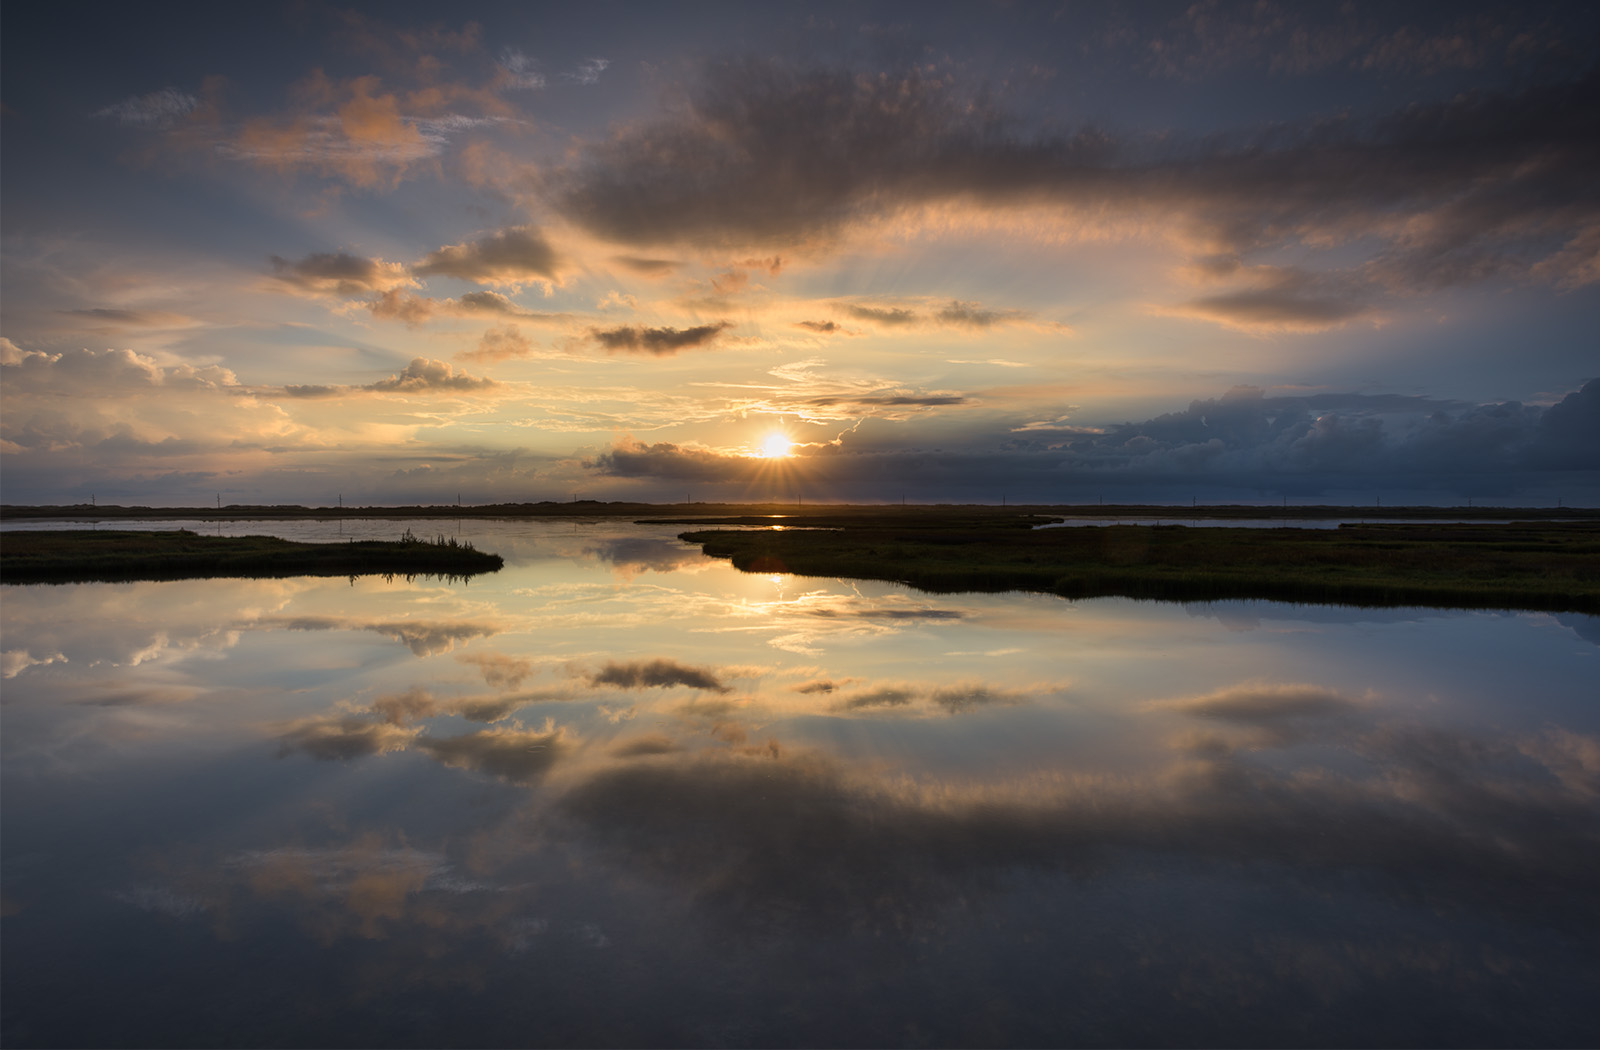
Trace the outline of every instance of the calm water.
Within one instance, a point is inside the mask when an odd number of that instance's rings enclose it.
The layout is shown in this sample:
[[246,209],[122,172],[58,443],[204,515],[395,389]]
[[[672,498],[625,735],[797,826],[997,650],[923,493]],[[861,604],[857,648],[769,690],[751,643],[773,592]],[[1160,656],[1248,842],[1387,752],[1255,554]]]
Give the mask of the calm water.
[[227,524],[220,530],[314,537],[451,533],[507,556],[506,570],[466,585],[406,579],[209,581],[3,588],[3,1008],[5,1045],[1592,1045],[1600,1040],[1591,994],[1600,984],[1600,618],[1517,613],[1379,610],[1248,602],[1188,605],[1016,595],[924,595],[886,584],[740,574],[672,538],[676,529],[607,522],[380,522]]

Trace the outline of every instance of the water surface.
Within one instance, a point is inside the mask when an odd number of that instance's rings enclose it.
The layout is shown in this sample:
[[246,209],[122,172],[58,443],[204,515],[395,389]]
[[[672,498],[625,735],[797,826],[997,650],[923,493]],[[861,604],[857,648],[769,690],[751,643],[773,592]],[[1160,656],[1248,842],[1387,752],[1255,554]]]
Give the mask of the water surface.
[[673,538],[677,529],[603,520],[200,523],[197,530],[321,539],[449,533],[506,556],[506,570],[465,583],[378,577],[3,587],[4,1029],[5,1045],[1465,1045],[1594,1044],[1600,908],[1591,883],[1600,858],[1600,619],[1576,615],[1226,603],[1195,605],[1027,595],[924,595],[893,584],[741,574]]

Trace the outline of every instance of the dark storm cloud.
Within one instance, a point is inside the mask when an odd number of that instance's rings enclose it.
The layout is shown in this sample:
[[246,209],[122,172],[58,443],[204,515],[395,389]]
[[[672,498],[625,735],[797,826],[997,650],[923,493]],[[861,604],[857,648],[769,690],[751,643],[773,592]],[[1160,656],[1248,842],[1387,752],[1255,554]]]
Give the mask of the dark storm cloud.
[[[1280,126],[1265,133],[1183,143],[1118,141],[1099,131],[1038,132],[1022,127],[994,104],[923,72],[862,74],[750,60],[711,66],[682,108],[597,145],[556,186],[565,213],[600,236],[626,243],[802,244],[832,238],[852,223],[879,219],[911,205],[959,201],[982,207],[1048,203],[1086,215],[1155,213],[1217,250],[1244,251],[1284,244],[1327,244],[1374,237],[1382,246],[1362,264],[1364,278],[1383,288],[1425,289],[1507,273],[1568,285],[1596,280],[1590,245],[1600,224],[1600,189],[1591,175],[1600,165],[1600,75],[1508,94],[1467,94],[1367,121],[1341,117]],[[910,323],[904,311],[855,307],[852,315],[879,323]],[[1339,313],[1337,303],[1290,300],[1277,311]],[[1212,304],[1212,309],[1271,310],[1274,298],[1259,292],[1256,300]]]
[[443,247],[429,254],[411,269],[418,276],[443,276],[481,283],[514,285],[536,280],[556,280],[561,260],[536,227],[524,226],[502,230],[468,243]]
[[602,346],[612,352],[620,351],[670,357],[679,351],[709,344],[724,330],[732,326],[730,321],[681,329],[662,327],[622,326],[610,329],[592,329],[590,335]]
[[588,677],[592,685],[609,685],[624,689],[686,687],[723,693],[731,692],[731,688],[720,681],[713,669],[687,666],[663,657],[647,661],[627,662],[610,662]]

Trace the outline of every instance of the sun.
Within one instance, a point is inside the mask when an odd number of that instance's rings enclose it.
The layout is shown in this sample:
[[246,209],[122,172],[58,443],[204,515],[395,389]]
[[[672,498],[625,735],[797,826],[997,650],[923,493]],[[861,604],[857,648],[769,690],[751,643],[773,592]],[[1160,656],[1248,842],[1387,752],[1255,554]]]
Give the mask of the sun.
[[769,459],[786,458],[790,456],[793,443],[787,434],[780,431],[772,431],[762,440],[759,453],[760,457]]

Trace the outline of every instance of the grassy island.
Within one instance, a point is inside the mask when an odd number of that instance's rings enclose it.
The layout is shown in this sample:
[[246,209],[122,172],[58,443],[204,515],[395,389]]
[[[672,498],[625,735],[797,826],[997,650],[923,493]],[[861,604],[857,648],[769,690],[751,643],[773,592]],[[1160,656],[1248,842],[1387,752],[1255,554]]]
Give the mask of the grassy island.
[[360,575],[364,574],[466,576],[498,570],[504,564],[501,557],[452,540],[425,541],[407,534],[399,541],[353,541],[346,543],[305,543],[264,536],[208,537],[187,530],[153,531],[82,530],[68,531],[17,531],[0,533],[0,582],[13,583],[155,580],[214,577],[241,578]]
[[746,571],[897,581],[931,592],[1026,590],[1077,598],[1112,596],[1190,601],[1247,598],[1376,606],[1411,605],[1600,612],[1600,526],[1594,523],[1432,524],[1366,524],[1327,529],[1112,525],[1034,530],[1021,515],[1009,521],[939,523],[932,514],[912,528],[884,520],[834,524],[834,528],[686,532],[681,537]]

